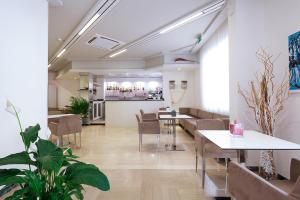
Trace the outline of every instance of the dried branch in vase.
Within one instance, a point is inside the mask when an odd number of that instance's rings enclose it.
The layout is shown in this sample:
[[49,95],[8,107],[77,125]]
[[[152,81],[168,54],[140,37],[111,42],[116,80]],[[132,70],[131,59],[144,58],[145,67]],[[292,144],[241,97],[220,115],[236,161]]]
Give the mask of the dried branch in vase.
[[[274,59],[272,55],[268,53],[263,49],[259,49],[256,53],[258,60],[264,67],[262,71],[255,74],[255,81],[249,81],[250,91],[245,90],[241,89],[240,85],[238,83],[238,92],[243,98],[254,115],[255,120],[262,132],[268,135],[273,136],[274,132],[275,123],[279,113],[284,109],[284,103],[288,97],[288,88],[289,86],[287,78],[277,85],[275,82],[274,65],[276,58]],[[271,178],[275,173],[275,168],[273,158],[273,151],[262,151],[260,159],[260,168],[262,168],[261,174],[266,178]]]

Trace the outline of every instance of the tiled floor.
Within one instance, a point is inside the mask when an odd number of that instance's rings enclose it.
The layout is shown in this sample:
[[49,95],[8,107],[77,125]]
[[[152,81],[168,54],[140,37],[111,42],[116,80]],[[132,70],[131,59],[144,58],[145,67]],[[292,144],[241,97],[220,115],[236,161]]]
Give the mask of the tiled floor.
[[[166,135],[162,135],[160,147],[158,149],[156,136],[150,135],[145,136],[143,140],[144,143],[142,152],[138,152],[138,139],[137,130],[126,128],[107,128],[99,126],[88,126],[83,128],[82,137],[82,147],[79,149],[74,149],[74,153],[80,156],[80,160],[86,162],[96,164],[108,177],[111,186],[111,190],[107,192],[100,191],[91,187],[85,187],[85,199],[90,200],[202,200],[214,199],[210,196],[223,196],[225,185],[225,171],[224,166],[218,164],[213,160],[207,160],[207,167],[208,171],[206,176],[205,191],[201,189],[201,178],[200,174],[195,173],[195,164],[194,141],[192,137],[186,133],[179,127],[177,129],[177,138],[178,144],[183,144],[186,149],[185,151],[166,151],[164,145],[171,139]],[[68,137],[72,143],[72,136]]]
[[217,191],[215,187],[225,188],[224,175],[225,174],[224,167],[218,164],[213,160],[208,160],[207,164],[208,172],[205,193],[201,188],[201,179],[200,175],[195,173],[195,164],[194,141],[192,137],[186,133],[179,127],[177,129],[177,142],[185,146],[186,151],[165,151],[164,146],[171,139],[166,135],[162,135],[159,148],[157,148],[157,140],[155,136],[151,135],[146,135],[143,139],[144,142],[142,152],[138,152],[138,139],[137,130],[129,128],[105,128],[105,126],[89,126],[83,128],[82,139],[82,148],[74,150],[75,154],[79,155],[81,160],[87,162],[95,164],[108,176],[112,189],[108,192],[102,192],[90,187],[86,187],[85,198],[89,200],[99,199],[112,200],[187,200],[212,199],[206,194],[215,195],[219,192],[223,193],[224,190]]

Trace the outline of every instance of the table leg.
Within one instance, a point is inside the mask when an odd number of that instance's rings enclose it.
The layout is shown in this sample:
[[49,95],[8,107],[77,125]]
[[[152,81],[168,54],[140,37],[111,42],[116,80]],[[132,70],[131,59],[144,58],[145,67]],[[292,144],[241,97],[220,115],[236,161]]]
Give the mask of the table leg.
[[63,136],[61,134],[59,137],[59,147],[63,147]]
[[176,120],[174,119],[172,120],[173,132],[173,143],[172,147],[175,151],[176,149]]
[[206,139],[202,138],[201,143],[201,149],[202,165],[202,188],[204,188],[205,184],[205,172],[206,166],[204,154],[204,148],[205,142],[204,140]]
[[245,163],[245,150],[237,150],[238,163]]

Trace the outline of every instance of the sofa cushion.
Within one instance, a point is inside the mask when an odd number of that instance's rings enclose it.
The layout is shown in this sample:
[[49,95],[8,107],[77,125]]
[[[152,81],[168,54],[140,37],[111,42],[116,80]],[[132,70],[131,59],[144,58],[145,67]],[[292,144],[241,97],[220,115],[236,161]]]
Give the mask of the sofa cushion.
[[220,119],[225,118],[229,118],[229,116],[216,113],[213,113],[213,119]]
[[199,116],[198,115],[198,109],[194,108],[190,108],[189,113],[191,115],[195,117]]
[[179,108],[179,113],[182,114],[189,114],[190,110],[190,108],[189,108],[181,107],[183,108]]
[[205,111],[199,109],[197,114],[198,118],[203,119],[212,119],[213,117],[213,113]]
[[184,126],[185,124],[185,129],[190,133],[193,135],[194,135],[194,132],[197,128],[197,119],[193,118],[194,119],[185,119]]

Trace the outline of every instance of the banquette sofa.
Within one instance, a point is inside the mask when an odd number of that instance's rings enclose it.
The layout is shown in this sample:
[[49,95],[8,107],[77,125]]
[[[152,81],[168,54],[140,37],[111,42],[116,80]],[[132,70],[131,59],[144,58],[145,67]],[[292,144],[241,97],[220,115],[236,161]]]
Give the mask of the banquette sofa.
[[179,125],[185,130],[191,134],[194,135],[194,132],[197,128],[197,120],[205,119],[220,120],[224,123],[225,129],[229,130],[229,116],[219,114],[205,111],[201,110],[202,109],[194,108],[183,107],[179,108],[179,114],[185,114],[189,115],[193,117],[192,119],[180,119],[179,121]]

